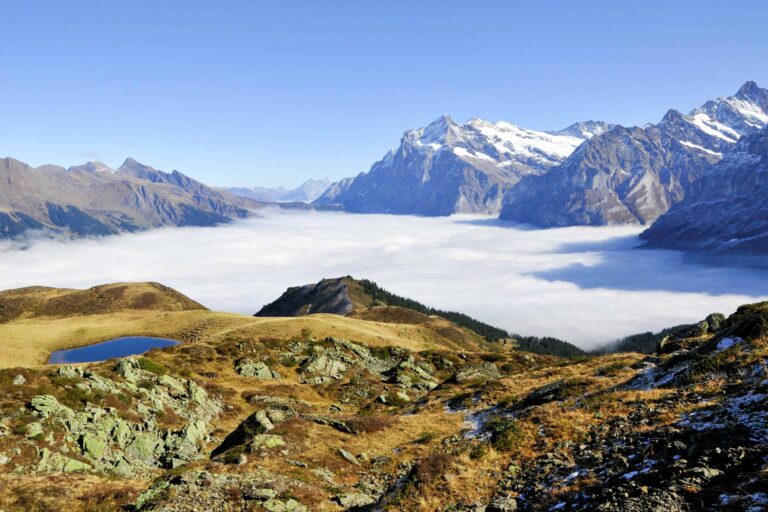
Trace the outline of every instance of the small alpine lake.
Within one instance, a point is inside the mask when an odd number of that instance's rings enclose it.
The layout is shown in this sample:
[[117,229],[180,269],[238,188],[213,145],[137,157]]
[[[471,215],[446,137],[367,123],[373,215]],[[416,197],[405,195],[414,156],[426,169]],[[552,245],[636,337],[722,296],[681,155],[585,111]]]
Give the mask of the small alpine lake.
[[154,348],[163,348],[175,345],[181,342],[169,339],[139,336],[117,338],[81,347],[56,351],[52,353],[48,361],[49,364],[81,363],[104,361],[110,359],[142,354]]

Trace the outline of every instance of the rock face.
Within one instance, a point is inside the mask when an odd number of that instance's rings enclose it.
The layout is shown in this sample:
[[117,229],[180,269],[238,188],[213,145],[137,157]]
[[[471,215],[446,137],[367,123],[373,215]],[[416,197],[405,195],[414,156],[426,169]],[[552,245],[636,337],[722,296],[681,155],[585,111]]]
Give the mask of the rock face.
[[741,136],[756,132],[768,124],[768,90],[759,88],[754,82],[746,82],[734,96],[710,101],[686,115],[671,109],[658,124],[639,128],[616,127],[592,138],[580,147],[563,163],[543,175],[526,177],[510,191],[500,215],[502,219],[548,227],[578,225],[649,224],[684,198],[695,182],[705,174]]
[[495,123],[479,119],[473,119],[463,124],[457,124],[446,114],[425,127],[405,132],[398,149],[390,151],[366,173],[332,184],[325,193],[316,200],[316,204],[339,205],[350,212],[434,215],[449,215],[455,213],[499,213],[505,193],[524,176],[540,174],[563,161],[585,139],[608,128],[607,124],[596,122],[578,123],[559,132],[538,132],[503,122]]
[[674,206],[641,235],[650,247],[719,253],[768,254],[768,129],[763,129],[755,134],[745,137],[705,176],[692,186],[684,200]]
[[347,315],[354,309],[354,305],[350,299],[347,285],[343,277],[333,279],[324,279],[317,283],[290,288],[275,301],[265,306],[253,316],[276,317],[301,316],[319,313],[325,313],[341,315]]
[[31,229],[46,229],[78,236],[103,235],[162,226],[208,226],[250,216],[249,209],[259,207],[257,203],[206,186],[177,171],[167,173],[141,164],[130,158],[114,171],[98,161],[67,169],[50,165],[35,168],[12,158],[0,159],[0,238],[13,237]]

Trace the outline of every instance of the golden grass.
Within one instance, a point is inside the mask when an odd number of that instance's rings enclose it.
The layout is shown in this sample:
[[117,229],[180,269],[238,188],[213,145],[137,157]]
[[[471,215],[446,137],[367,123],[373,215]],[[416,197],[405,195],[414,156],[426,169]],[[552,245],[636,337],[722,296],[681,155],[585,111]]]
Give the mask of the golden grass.
[[[429,325],[390,324],[324,314],[292,318],[262,318],[236,314],[202,311],[163,312],[146,310],[64,318],[43,317],[18,320],[0,325],[0,368],[17,367],[33,367],[46,363],[51,351],[82,346],[117,337],[135,335],[166,337],[187,341],[218,341],[226,339],[252,339],[267,338],[288,339],[301,336],[302,332],[308,330],[318,339],[331,336],[353,340],[373,346],[398,346],[415,351],[438,349],[459,350],[461,346],[431,329]],[[470,346],[463,349],[473,350],[478,347]]]

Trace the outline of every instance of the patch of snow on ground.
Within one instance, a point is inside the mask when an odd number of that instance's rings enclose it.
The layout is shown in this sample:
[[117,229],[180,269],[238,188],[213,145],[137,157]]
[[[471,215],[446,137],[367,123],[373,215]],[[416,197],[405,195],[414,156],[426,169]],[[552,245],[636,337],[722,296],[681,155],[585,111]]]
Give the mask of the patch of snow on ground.
[[742,338],[734,337],[730,337],[724,338],[717,344],[717,351],[721,351],[726,350],[739,343],[743,342]]

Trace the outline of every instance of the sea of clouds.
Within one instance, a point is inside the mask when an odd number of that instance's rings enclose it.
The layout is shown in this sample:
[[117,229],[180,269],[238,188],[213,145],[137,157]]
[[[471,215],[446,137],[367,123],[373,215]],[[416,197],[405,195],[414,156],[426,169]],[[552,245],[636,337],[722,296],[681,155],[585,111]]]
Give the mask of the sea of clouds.
[[41,239],[18,243],[0,243],[0,289],[39,285],[81,288],[115,281],[156,281],[171,286],[213,309],[251,314],[280,295],[287,287],[344,275],[372,279],[387,289],[435,307],[460,311],[520,334],[557,336],[586,348],[630,334],[699,320],[715,310],[728,314],[741,304],[768,299],[768,272],[756,270],[710,266],[688,262],[680,253],[637,249],[639,227],[592,228],[588,226],[534,231],[487,218],[457,216],[445,218],[283,211],[264,211],[259,218],[213,228],[174,228],[96,239],[67,241]]

